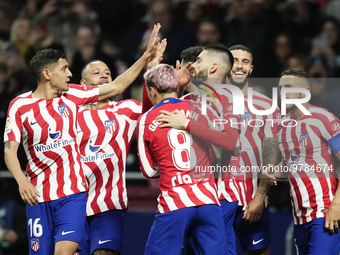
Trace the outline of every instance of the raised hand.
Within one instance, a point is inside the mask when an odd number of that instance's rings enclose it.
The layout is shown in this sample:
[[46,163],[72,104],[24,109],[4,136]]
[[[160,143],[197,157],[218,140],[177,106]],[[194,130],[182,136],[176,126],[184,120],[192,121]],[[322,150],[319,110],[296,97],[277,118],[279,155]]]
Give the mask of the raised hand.
[[160,64],[163,59],[163,55],[167,45],[167,41],[168,40],[164,39],[159,43],[158,44],[156,53],[152,56],[150,58],[147,65],[147,69],[150,69],[155,66],[159,64]]
[[180,68],[180,63],[177,59],[176,65],[176,69],[178,74],[179,80],[179,86],[184,86],[189,83],[190,80],[192,76],[191,75],[191,74],[194,69],[191,62],[190,62],[185,66],[182,68]]
[[158,33],[161,27],[162,26],[158,23],[159,24],[155,25],[154,26],[152,33],[151,33],[147,48],[145,52],[150,57],[156,54],[157,50],[160,40],[157,36],[158,36]]

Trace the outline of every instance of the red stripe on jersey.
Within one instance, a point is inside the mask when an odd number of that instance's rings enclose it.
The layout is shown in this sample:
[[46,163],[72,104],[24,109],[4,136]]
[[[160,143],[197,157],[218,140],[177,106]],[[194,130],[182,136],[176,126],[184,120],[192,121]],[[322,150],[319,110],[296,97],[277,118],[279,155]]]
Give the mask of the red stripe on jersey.
[[[121,177],[118,181],[117,186],[121,188],[118,189],[119,194],[118,195],[119,201],[123,201],[123,192],[126,192],[126,188],[124,183],[124,179],[122,178]],[[126,123],[125,129],[123,133],[123,137],[124,141],[129,141],[128,134],[128,132],[131,127],[129,123]],[[118,164],[119,175],[122,176],[124,170],[123,161],[119,161]],[[129,152],[131,143],[127,143],[126,146],[127,146],[124,157],[127,157]],[[118,152],[119,157],[123,157],[123,152],[117,143]],[[131,119],[137,121],[136,116],[134,116],[135,114],[131,114]],[[141,114],[137,113],[136,115],[140,116]],[[132,128],[135,129],[135,126]]]
[[[102,188],[103,184],[104,183],[103,178],[100,172],[93,172],[96,178],[95,187],[94,191],[95,195],[92,201],[93,202],[90,202],[92,210],[96,213],[95,214],[102,212],[97,202],[97,200],[100,194],[100,189]],[[87,164],[90,169],[96,169],[97,165],[93,162],[88,162]]]
[[[105,186],[106,191],[105,194],[104,201],[107,207],[110,208],[116,208],[112,200],[112,194],[111,194],[113,186],[113,174],[110,174],[107,180],[107,182]],[[107,167],[107,169],[113,169],[113,171],[117,171],[119,169],[117,169],[113,166],[112,161],[110,161],[106,160],[105,163]],[[119,178],[120,181],[123,178]],[[121,159],[118,164],[122,161]],[[119,195],[118,198],[119,200]]]

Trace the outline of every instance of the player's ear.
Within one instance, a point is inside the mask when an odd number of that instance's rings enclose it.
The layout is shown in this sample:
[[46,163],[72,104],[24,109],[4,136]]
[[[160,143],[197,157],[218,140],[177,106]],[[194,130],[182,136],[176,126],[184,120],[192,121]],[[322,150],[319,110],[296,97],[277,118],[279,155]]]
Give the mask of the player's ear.
[[253,70],[254,66],[252,64],[250,70],[249,74],[251,74]]
[[218,68],[218,64],[217,63],[213,63],[213,64],[210,68],[209,72],[211,73],[215,73],[216,72]]
[[41,72],[41,76],[48,81],[51,79],[50,76],[50,71],[47,69],[43,69]]
[[81,85],[86,85],[86,83],[84,79],[81,79],[80,84]]
[[152,98],[156,97],[156,93],[157,91],[155,87],[150,87],[150,93]]

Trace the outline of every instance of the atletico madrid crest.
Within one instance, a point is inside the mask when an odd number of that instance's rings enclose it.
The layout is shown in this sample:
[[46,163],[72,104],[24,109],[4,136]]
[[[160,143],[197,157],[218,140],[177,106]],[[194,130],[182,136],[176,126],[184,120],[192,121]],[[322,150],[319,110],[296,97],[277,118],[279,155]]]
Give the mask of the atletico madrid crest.
[[35,238],[36,239],[32,239],[31,242],[31,248],[36,252],[40,247],[39,243],[39,239]]
[[63,104],[63,105],[58,106],[58,110],[61,116],[67,118],[69,117],[70,113],[70,111],[69,111],[67,106],[65,105],[67,104]]
[[306,133],[302,133],[299,138],[299,141],[300,147],[306,147],[308,144],[308,134]]
[[105,129],[108,133],[113,134],[116,130],[116,125],[115,120],[108,120],[104,122]]

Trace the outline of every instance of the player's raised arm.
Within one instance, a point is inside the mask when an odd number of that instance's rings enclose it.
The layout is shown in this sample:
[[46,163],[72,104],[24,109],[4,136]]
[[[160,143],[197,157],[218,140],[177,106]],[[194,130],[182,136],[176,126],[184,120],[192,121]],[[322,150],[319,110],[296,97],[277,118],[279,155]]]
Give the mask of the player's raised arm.
[[19,187],[19,192],[23,201],[28,204],[32,206],[32,204],[37,204],[38,200],[37,196],[41,196],[37,190],[26,178],[21,169],[19,161],[17,155],[17,153],[20,143],[19,143],[15,141],[6,141],[4,145],[4,158],[6,165],[8,169],[11,173],[16,181]]
[[129,69],[119,76],[113,81],[105,85],[99,86],[99,96],[98,101],[101,101],[123,93],[133,81],[137,78],[139,74],[147,63],[150,57],[151,57],[156,53],[158,45],[160,40],[157,36],[161,25],[157,23],[154,27],[150,37],[147,49],[144,53]]

